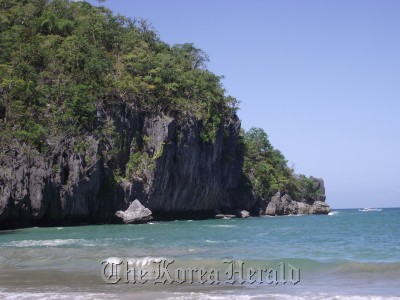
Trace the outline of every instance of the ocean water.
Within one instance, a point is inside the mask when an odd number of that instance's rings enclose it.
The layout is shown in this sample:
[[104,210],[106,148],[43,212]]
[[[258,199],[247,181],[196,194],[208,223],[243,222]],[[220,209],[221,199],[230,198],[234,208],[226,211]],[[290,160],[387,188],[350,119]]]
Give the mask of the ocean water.
[[379,212],[360,212],[356,210],[335,210],[328,215],[321,216],[315,215],[216,220],[156,222],[139,225],[106,225],[71,227],[32,228],[9,231],[0,231],[0,299],[327,299],[400,299],[400,208],[383,210]]

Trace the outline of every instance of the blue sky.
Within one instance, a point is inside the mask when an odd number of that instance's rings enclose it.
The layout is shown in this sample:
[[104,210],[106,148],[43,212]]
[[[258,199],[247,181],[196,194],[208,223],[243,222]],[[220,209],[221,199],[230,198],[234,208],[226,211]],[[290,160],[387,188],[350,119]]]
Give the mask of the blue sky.
[[273,145],[282,151],[297,172],[324,178],[327,192],[327,202],[334,208],[371,207],[400,207],[400,133],[400,1],[338,0],[333,1],[255,0],[244,1],[224,0],[189,1],[185,0],[150,0],[142,1],[108,0],[104,5],[125,16],[148,19],[157,30],[162,40],[171,44],[190,42],[205,51],[210,57],[209,69],[218,75],[225,75],[223,82],[229,94],[242,101],[239,116],[246,131],[253,126],[263,128],[268,134]]

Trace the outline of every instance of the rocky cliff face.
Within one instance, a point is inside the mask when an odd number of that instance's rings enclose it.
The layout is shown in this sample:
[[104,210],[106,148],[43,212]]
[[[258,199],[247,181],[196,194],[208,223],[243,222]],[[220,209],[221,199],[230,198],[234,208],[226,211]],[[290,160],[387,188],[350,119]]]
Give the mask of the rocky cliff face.
[[220,127],[213,143],[203,143],[200,139],[201,122],[189,117],[180,120],[164,115],[157,115],[139,112],[133,107],[126,105],[119,105],[118,109],[108,110],[98,107],[98,118],[106,133],[100,136],[88,135],[80,137],[68,132],[63,136],[49,138],[49,147],[46,152],[40,153],[33,148],[15,141],[10,145],[2,146],[0,158],[0,222],[3,226],[16,226],[36,224],[50,224],[61,221],[73,223],[80,222],[111,222],[116,211],[126,209],[133,200],[138,199],[144,205],[160,216],[170,213],[211,213],[214,209],[231,206],[231,192],[238,186],[242,165],[242,157],[237,144],[240,125],[238,118],[234,115]]
[[238,141],[241,121],[234,115],[220,126],[213,143],[203,143],[200,138],[201,122],[192,117],[178,119],[165,115],[140,112],[125,103],[111,110],[98,106],[98,119],[103,129],[101,135],[94,134],[81,136],[66,131],[62,136],[48,138],[49,147],[42,154],[32,147],[16,142],[1,147],[0,164],[0,227],[14,227],[37,224],[53,225],[60,222],[73,224],[107,222],[114,221],[116,211],[127,209],[130,203],[136,199],[153,212],[155,218],[182,217],[210,217],[215,211],[230,212],[240,209],[250,210],[254,214],[279,215],[291,214],[328,213],[330,208],[325,202],[325,192],[323,180],[315,179],[315,189],[320,191],[316,199],[302,199],[295,201],[288,196],[278,193],[270,199],[258,200],[251,191],[246,191],[240,198],[240,179],[242,174],[243,154]]

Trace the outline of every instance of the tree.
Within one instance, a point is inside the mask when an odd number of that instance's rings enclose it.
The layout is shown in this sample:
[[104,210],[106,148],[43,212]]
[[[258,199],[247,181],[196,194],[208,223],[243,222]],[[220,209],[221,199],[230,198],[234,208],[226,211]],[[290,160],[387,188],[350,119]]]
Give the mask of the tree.
[[[227,97],[221,83],[221,76],[217,76],[206,69],[208,55],[191,43],[171,46],[161,41],[157,33],[147,20],[133,20],[115,15],[105,7],[99,6],[105,1],[99,0],[98,8],[85,1],[51,0],[36,0],[28,1],[0,0],[0,73],[5,76],[0,76],[0,105],[5,108],[1,114],[3,121],[0,136],[12,136],[17,131],[21,131],[17,137],[29,143],[34,140],[42,139],[57,134],[62,134],[66,130],[100,132],[104,129],[96,121],[96,107],[101,104],[128,102],[139,110],[168,114],[176,117],[185,116],[196,118],[201,124],[201,140],[206,143],[212,143],[225,119],[229,119],[236,110],[238,102],[232,97]],[[30,124],[32,124],[34,139],[27,139]]]

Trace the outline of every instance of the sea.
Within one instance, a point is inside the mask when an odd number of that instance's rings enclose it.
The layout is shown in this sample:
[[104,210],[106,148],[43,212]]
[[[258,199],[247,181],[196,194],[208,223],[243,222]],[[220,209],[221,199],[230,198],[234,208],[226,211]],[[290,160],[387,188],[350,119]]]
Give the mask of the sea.
[[357,209],[334,210],[328,215],[312,215],[265,217],[242,219],[181,220],[134,225],[101,225],[20,229],[0,232],[0,299],[328,299],[400,299],[400,208],[384,208],[380,211],[361,212]]

